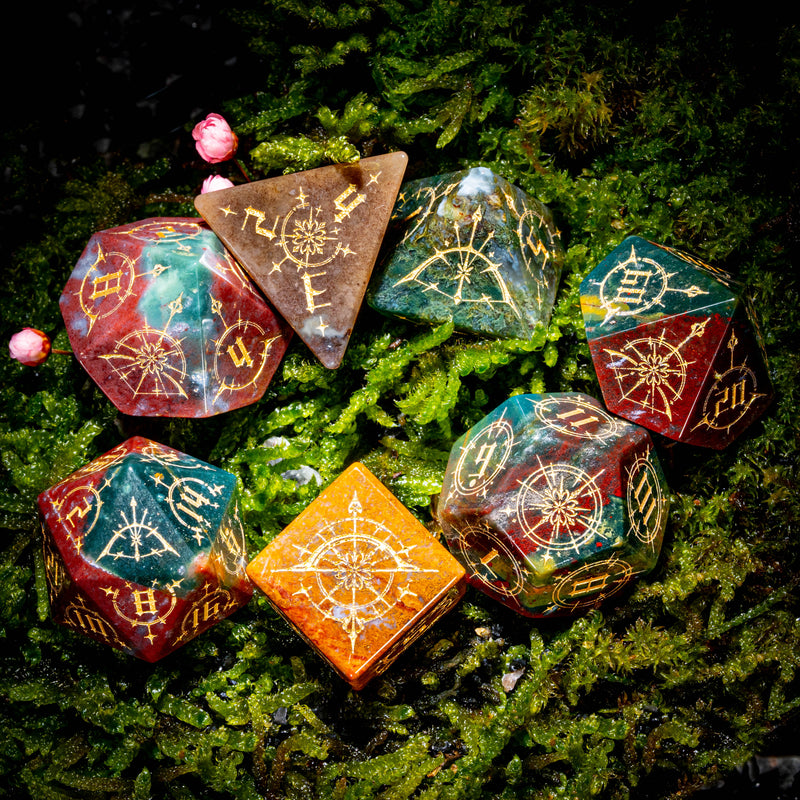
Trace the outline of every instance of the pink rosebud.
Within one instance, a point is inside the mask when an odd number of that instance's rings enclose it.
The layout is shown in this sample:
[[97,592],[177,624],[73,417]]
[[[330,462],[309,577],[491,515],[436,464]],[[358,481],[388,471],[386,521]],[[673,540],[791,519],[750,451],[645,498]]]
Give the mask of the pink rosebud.
[[38,366],[46,361],[51,351],[51,343],[49,337],[44,333],[36,329],[27,327],[12,336],[9,342],[9,350],[10,356],[27,366]]
[[192,135],[196,142],[196,148],[201,157],[209,163],[218,163],[230,159],[234,154],[238,146],[238,137],[231,129],[228,123],[220,114],[211,113],[193,128]]
[[232,187],[234,186],[233,182],[222,176],[218,175],[213,175],[206,178],[203,183],[201,189],[201,194],[215,191]]

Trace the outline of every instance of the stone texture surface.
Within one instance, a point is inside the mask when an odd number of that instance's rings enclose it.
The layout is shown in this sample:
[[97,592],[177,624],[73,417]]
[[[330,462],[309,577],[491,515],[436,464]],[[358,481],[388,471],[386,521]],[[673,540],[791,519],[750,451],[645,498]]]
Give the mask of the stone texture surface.
[[465,589],[463,568],[366,467],[356,462],[348,468],[246,567],[249,575],[281,614],[338,673],[356,689],[362,688],[371,678],[385,670],[399,654],[458,602]]
[[596,399],[579,393],[517,395],[496,408],[455,443],[447,467],[437,514],[449,548],[466,567],[470,584],[520,613],[535,617],[581,612],[618,593],[634,576],[650,571],[657,563],[667,518],[668,496],[664,477],[647,431],[608,414]]
[[102,390],[124,414],[146,416],[205,417],[251,404],[262,397],[288,345],[292,330],[273,312],[210,229],[198,218],[151,218],[93,234],[66,285],[59,302],[75,355]]
[[406,153],[398,152],[359,160],[353,164],[341,164],[263,180],[197,196],[196,208],[304,342],[327,368],[336,368],[342,361],[375,263],[407,163]]
[[627,237],[581,283],[581,303],[589,346],[607,407],[614,413],[668,437],[689,444],[721,449],[729,444],[766,410],[773,395],[764,352],[753,311],[744,299],[741,288],[727,274],[688,255],[638,237]]
[[45,564],[53,619],[86,635],[150,662],[164,657],[249,601],[254,589],[247,577],[245,540],[233,475],[173,449],[141,437],[134,437],[99,457],[39,496],[39,508],[42,520]]
[[392,239],[400,239],[375,273],[368,294],[368,303],[381,312],[433,325],[452,321],[456,329],[485,336],[504,338],[529,338],[539,323],[548,324],[565,255],[549,208],[486,168],[476,168],[404,184],[392,215]]

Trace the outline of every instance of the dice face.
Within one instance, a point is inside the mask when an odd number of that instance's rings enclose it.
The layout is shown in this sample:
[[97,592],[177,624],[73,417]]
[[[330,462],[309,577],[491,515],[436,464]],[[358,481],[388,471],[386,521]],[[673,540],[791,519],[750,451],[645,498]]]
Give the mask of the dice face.
[[85,369],[122,413],[143,416],[207,417],[252,403],[262,397],[288,345],[292,330],[272,311],[203,220],[187,218],[151,218],[94,234],[88,243],[62,293],[60,305],[73,350]]
[[152,663],[173,651],[248,602],[254,589],[246,575],[246,548],[233,475],[180,452],[141,437],[133,437],[39,495],[39,507],[42,520],[44,555],[53,620]]
[[634,576],[651,571],[658,559],[666,523],[668,498],[664,477],[647,431],[608,414],[596,399],[577,393],[515,396],[496,408],[455,443],[445,475],[438,514],[448,547],[466,567],[468,583],[520,613],[535,617],[574,613],[592,607],[620,591]]
[[530,338],[538,323],[548,324],[565,255],[549,208],[486,168],[476,168],[408,183],[402,188],[389,225],[400,241],[381,267],[376,270],[367,297],[369,304],[384,313],[432,324],[452,321],[456,329],[495,338]]
[[724,448],[767,408],[773,393],[755,318],[729,276],[686,255],[637,237],[628,237],[585,278],[581,286],[581,303],[590,350],[608,410],[676,441],[719,449]]
[[363,465],[355,463],[344,472],[247,566],[249,576],[293,627],[352,687],[359,689],[388,666],[408,646],[460,600],[465,588],[464,570],[450,554]]

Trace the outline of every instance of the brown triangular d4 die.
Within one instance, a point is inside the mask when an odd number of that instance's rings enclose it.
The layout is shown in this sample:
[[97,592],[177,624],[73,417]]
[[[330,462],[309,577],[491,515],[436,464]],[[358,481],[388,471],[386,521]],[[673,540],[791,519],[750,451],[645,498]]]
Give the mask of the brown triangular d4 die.
[[335,369],[341,363],[378,254],[407,165],[407,156],[403,151],[362,159],[357,163],[335,165],[263,180],[200,195],[194,200],[197,210],[245,270],[325,367]]

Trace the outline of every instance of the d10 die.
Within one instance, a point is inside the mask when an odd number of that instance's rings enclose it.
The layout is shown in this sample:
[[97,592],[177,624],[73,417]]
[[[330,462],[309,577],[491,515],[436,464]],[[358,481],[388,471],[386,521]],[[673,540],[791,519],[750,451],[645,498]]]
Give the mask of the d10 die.
[[354,689],[361,689],[371,678],[385,670],[397,656],[461,599],[465,588],[463,567],[362,464],[355,463],[344,472],[248,565],[247,573],[275,607]]
[[53,619],[95,639],[154,663],[248,602],[254,590],[246,575],[246,551],[234,476],[197,459],[141,437],[131,438],[41,494],[38,501],[43,523],[44,556]]
[[585,278],[581,286],[581,303],[589,345],[607,407],[613,412],[665,436],[686,443],[720,449],[726,446],[763,412],[773,397],[765,357],[753,315],[730,276],[678,251],[635,237],[628,237]]
[[486,168],[476,168],[408,183],[403,187],[392,215],[391,225],[402,239],[373,278],[367,297],[369,305],[385,313],[432,324],[452,321],[455,329],[498,338],[530,338],[539,322],[546,324],[551,313],[563,263],[563,248],[549,208]]
[[537,617],[585,610],[617,592],[636,575],[646,573],[655,566],[662,542],[668,506],[665,481],[647,431],[607,414],[596,400],[580,393],[514,396],[494,410],[455,443],[447,466],[438,513],[448,547],[466,567],[470,584],[522,614]]
[[83,367],[122,413],[143,416],[206,417],[247,405],[261,399],[288,345],[292,330],[272,311],[203,220],[187,218],[152,218],[96,233],[91,238],[67,282],[59,303],[73,349]]

